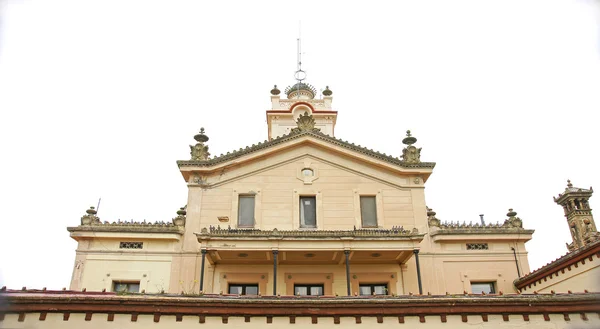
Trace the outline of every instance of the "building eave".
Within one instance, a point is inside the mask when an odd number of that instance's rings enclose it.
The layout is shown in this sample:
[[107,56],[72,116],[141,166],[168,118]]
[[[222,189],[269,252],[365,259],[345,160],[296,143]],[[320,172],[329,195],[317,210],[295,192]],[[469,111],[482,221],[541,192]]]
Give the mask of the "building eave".
[[161,315],[190,316],[200,317],[200,322],[207,316],[233,317],[237,316],[288,317],[354,317],[369,316],[386,317],[459,315],[482,316],[497,314],[505,316],[517,314],[545,314],[590,313],[600,312],[600,293],[574,294],[504,295],[497,295],[391,296],[360,296],[352,297],[322,296],[318,297],[278,296],[201,295],[194,296],[133,294],[127,295],[117,295],[113,293],[90,293],[70,291],[53,292],[4,290],[0,296],[5,302],[0,304],[0,315],[15,313],[83,313],[90,317],[95,313],[108,314],[132,314],[132,322],[140,314],[149,314],[154,316],[155,322],[159,321]]
[[556,273],[576,264],[581,261],[585,261],[586,259],[591,258],[595,255],[598,258],[600,258],[600,240],[567,254],[524,276],[514,281],[515,287],[520,290],[527,286],[536,282],[542,280],[546,277]]

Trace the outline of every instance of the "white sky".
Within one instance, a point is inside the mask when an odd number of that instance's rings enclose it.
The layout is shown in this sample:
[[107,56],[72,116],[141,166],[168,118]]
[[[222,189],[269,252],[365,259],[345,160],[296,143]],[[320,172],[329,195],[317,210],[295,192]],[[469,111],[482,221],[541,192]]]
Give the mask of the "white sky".
[[[186,187],[174,161],[189,158],[189,146],[200,126],[206,127],[212,154],[224,153],[267,139],[265,112],[270,106],[269,90],[277,83],[282,90],[294,82],[298,22],[302,20],[303,62],[310,83],[321,89],[328,84],[334,93],[333,107],[340,112],[335,137],[400,156],[405,129],[411,129],[423,148],[421,160],[438,162],[426,188],[427,203],[443,221],[478,221],[482,212],[488,222],[503,221],[508,208],[515,208],[525,227],[537,230],[528,246],[532,270],[564,254],[570,238],[562,210],[551,198],[564,190],[568,177],[578,187],[600,186],[600,167],[598,117],[600,106],[600,1],[364,1],[360,2],[282,1],[0,1],[0,285],[59,288],[69,285],[76,247],[65,227],[78,225],[82,213],[102,197],[99,215],[102,220],[170,220],[186,201]],[[591,199],[592,208],[600,204],[600,195]]]

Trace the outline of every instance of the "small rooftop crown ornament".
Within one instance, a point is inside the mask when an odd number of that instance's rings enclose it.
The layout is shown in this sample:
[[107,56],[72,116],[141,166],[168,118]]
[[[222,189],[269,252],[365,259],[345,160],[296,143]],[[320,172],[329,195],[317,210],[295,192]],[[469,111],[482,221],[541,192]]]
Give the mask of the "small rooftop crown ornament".
[[326,86],[326,89],[321,93],[325,96],[330,96],[332,95],[332,91],[329,88],[329,86]]
[[567,188],[572,188],[573,186],[570,180],[567,180]]
[[203,144],[209,140],[209,137],[205,135],[205,131],[204,128],[201,128],[199,133],[194,136],[194,139],[197,141],[196,145],[190,145],[191,160],[198,160],[200,161],[207,160],[210,155],[208,151],[208,146]]
[[407,136],[402,140],[403,144],[408,145],[403,150],[402,158],[402,162],[409,164],[413,164],[420,163],[420,153],[421,149],[412,145],[418,140],[413,136],[412,137],[410,130],[407,130]]
[[316,122],[315,124],[315,119],[307,112],[303,113],[305,114],[299,116],[296,122],[297,123],[297,127],[292,129],[292,132],[295,133],[306,131],[320,131],[320,129],[319,128],[315,128]]

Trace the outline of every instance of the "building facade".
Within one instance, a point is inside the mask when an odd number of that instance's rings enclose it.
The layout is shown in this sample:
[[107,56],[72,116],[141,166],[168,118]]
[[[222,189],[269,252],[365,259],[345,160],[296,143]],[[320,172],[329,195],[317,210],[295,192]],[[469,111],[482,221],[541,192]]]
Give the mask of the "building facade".
[[140,292],[261,294],[266,295],[360,295],[369,294],[400,295],[412,293],[515,292],[513,281],[522,274],[529,272],[525,242],[531,239],[533,230],[524,229],[522,222],[511,209],[502,225],[442,223],[426,205],[424,187],[436,163],[421,161],[421,149],[415,146],[417,139],[407,131],[402,154],[388,155],[336,138],[335,129],[338,112],[332,108],[332,91],[327,87],[319,100],[314,88],[303,82],[287,88],[283,99],[277,86],[271,92],[271,108],[266,111],[268,140],[211,158],[208,148],[208,137],[203,129],[195,137],[190,159],[177,162],[188,191],[187,207],[181,209],[171,223],[101,222],[92,208],[82,219],[80,226],[69,228],[71,236],[79,242],[71,289],[94,291],[127,289]]
[[312,85],[300,83],[285,89],[286,99],[282,99],[276,86],[271,92],[271,108],[266,111],[268,140],[211,158],[206,133],[202,128],[190,148],[190,159],[176,162],[188,189],[188,201],[170,222],[102,222],[93,207],[87,210],[79,225],[67,229],[78,244],[70,289],[59,291],[0,288],[0,327],[5,328],[188,328],[200,326],[257,328],[269,325],[318,328],[339,325],[350,327],[384,324],[403,327],[450,328],[468,325],[484,328],[597,328],[600,323],[600,286],[591,284],[600,264],[599,241],[588,200],[593,191],[569,187],[555,201],[563,206],[573,238],[567,255],[530,274],[525,245],[534,232],[523,228],[523,222],[511,208],[503,224],[443,222],[426,206],[424,188],[436,163],[422,161],[416,138],[408,130],[401,155],[387,155],[334,137],[338,111],[332,109],[332,91],[327,87],[319,100]]

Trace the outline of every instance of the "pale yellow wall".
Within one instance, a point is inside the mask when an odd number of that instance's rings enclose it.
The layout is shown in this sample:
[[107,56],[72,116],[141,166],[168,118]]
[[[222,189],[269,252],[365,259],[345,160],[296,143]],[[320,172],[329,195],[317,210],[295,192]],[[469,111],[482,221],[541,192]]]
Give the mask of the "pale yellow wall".
[[548,293],[553,290],[557,293],[564,293],[568,291],[577,292],[582,292],[585,290],[592,292],[600,292],[600,258],[596,255],[593,256],[593,261],[585,260],[585,264],[579,262],[576,267],[573,265],[563,271],[558,271],[558,277],[554,273],[551,278],[548,276],[540,281],[536,281],[535,285],[525,287],[522,291],[526,293],[532,293],[534,290],[542,293]]
[[165,315],[160,317],[160,321],[156,323],[152,314],[140,314],[136,322],[131,322],[131,314],[115,314],[113,322],[107,322],[107,314],[97,313],[93,314],[91,321],[85,321],[85,314],[72,313],[68,321],[63,321],[63,313],[48,313],[45,321],[39,321],[39,313],[27,313],[23,322],[18,322],[18,314],[7,314],[3,322],[0,322],[0,328],[28,329],[33,328],[63,329],[98,328],[120,328],[124,329],[147,328],[226,328],[263,328],[268,325],[277,328],[285,327],[294,328],[330,328],[334,327],[347,328],[367,328],[381,326],[394,326],[410,328],[438,329],[461,328],[468,326],[479,328],[507,329],[512,328],[534,328],[545,329],[549,328],[562,329],[574,328],[583,329],[600,327],[600,321],[597,314],[593,313],[586,314],[588,321],[582,320],[580,314],[570,314],[570,321],[565,321],[563,314],[549,314],[550,321],[545,321],[542,315],[534,314],[529,315],[529,321],[525,321],[521,315],[509,315],[509,321],[504,321],[501,315],[490,315],[485,323],[479,315],[469,315],[465,324],[460,315],[447,315],[447,323],[442,323],[439,316],[425,316],[425,323],[420,323],[419,316],[405,316],[405,324],[398,324],[398,317],[383,317],[383,323],[377,323],[377,317],[361,317],[361,323],[357,324],[354,317],[340,317],[340,324],[334,324],[333,317],[318,317],[318,324],[313,324],[311,317],[295,317],[295,324],[290,324],[289,317],[273,317],[271,324],[267,324],[266,317],[252,317],[250,322],[245,322],[244,317],[229,316],[227,324],[223,323],[222,318],[209,316],[205,318],[205,323],[199,324],[198,316],[183,316],[181,323],[176,321],[176,317]]
[[[299,196],[316,196],[317,204],[317,225],[318,229],[339,230],[347,230],[361,227],[359,198],[361,195],[376,196],[378,221],[380,227],[404,226],[405,230],[418,226],[424,228],[425,216],[415,216],[415,208],[424,211],[423,188],[410,189],[409,177],[402,177],[385,172],[341,158],[336,160],[324,150],[311,150],[312,156],[306,156],[307,148],[302,146],[290,154],[286,154],[285,158],[293,158],[281,164],[276,164],[283,159],[275,156],[263,161],[254,168],[245,167],[231,170],[223,175],[210,179],[215,186],[202,191],[202,203],[200,207],[200,226],[219,225],[237,227],[238,195],[255,194],[255,228],[270,230],[276,228],[280,230],[290,230],[299,228]],[[304,168],[312,168],[315,172],[316,178],[307,184],[299,172]],[[217,217],[229,217],[229,222],[219,222]],[[197,215],[188,213],[188,220],[194,220]],[[416,193],[418,204],[414,206],[413,199]],[[328,158],[336,164],[321,159]],[[415,218],[422,222],[415,224]],[[269,167],[272,162],[275,167]],[[270,169],[259,170],[265,167]]]
[[[324,285],[325,294],[347,296],[345,264],[340,265],[315,265],[311,266],[295,265],[279,265],[277,279],[277,293],[284,295],[294,295],[293,284],[305,284],[320,283]],[[210,283],[204,291],[216,293],[228,293],[228,283],[258,283],[261,294],[273,295],[273,265],[217,265],[214,278],[209,278]],[[352,294],[358,291],[359,283],[387,283],[390,294],[404,294],[402,278],[399,264],[391,264],[371,265],[358,264],[350,266],[351,288]]]
[[[77,290],[85,289],[91,291],[112,290],[113,281],[140,281],[140,291],[144,290],[149,293],[162,291],[170,291],[171,265],[176,242],[170,241],[145,239],[141,238],[106,239],[83,240],[79,242],[70,289]],[[119,249],[119,242],[143,242],[143,249]]]

